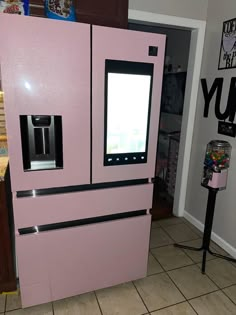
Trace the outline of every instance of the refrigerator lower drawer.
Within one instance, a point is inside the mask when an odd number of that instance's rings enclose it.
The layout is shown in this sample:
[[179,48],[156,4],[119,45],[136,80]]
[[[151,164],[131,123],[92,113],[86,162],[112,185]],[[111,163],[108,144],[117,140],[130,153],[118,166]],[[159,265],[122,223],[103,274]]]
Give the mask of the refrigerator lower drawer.
[[110,286],[144,277],[146,275],[147,267],[149,243],[151,217],[149,214],[142,216],[107,222],[93,224],[86,226],[77,227],[20,236],[16,236],[16,245],[22,302],[24,307],[48,302]]
[[15,198],[13,201],[14,210],[15,228],[18,233],[18,229],[41,225],[51,224],[61,222],[76,220],[113,214],[152,208],[153,184],[149,183],[145,184],[125,187],[120,187],[94,190],[63,194],[24,198]]

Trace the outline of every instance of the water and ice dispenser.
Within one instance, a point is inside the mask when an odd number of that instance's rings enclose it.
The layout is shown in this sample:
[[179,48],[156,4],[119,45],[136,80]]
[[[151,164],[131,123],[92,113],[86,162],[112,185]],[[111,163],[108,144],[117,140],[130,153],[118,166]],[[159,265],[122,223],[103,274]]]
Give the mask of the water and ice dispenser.
[[62,116],[36,115],[21,115],[20,118],[21,135],[22,147],[23,162],[24,170],[27,171],[63,168],[62,140]]
[[202,185],[206,187],[215,188],[222,190],[226,188],[227,182],[228,170],[230,162],[231,150],[231,145],[226,141],[217,140],[213,140],[208,143],[206,150],[204,164],[204,170],[202,180]]

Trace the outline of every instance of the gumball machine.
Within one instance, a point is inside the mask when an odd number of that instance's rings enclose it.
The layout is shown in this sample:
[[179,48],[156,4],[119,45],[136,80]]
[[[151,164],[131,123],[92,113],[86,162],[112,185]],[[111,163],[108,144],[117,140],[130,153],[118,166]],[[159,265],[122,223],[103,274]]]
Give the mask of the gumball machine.
[[191,250],[196,251],[203,251],[202,266],[201,270],[203,274],[205,273],[206,263],[206,257],[207,253],[220,258],[236,263],[236,259],[213,252],[210,248],[210,244],[213,221],[215,208],[216,197],[217,193],[221,190],[226,189],[228,172],[230,162],[231,150],[231,146],[228,142],[219,140],[211,140],[207,145],[204,162],[204,168],[202,180],[201,185],[208,189],[208,196],[206,212],[203,238],[202,242],[202,246],[198,248],[187,246],[180,244],[173,244],[177,247]]
[[229,168],[231,151],[231,146],[228,142],[224,141],[217,140],[213,140],[208,143],[206,150],[204,164],[204,168],[202,182],[202,186],[211,188],[215,188],[221,190],[225,189],[227,184],[228,168]]

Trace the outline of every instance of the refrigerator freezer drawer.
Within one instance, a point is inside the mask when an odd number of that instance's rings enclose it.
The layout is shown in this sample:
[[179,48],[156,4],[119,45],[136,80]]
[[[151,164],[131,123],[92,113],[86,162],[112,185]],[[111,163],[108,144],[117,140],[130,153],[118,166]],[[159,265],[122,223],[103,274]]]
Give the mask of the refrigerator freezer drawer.
[[111,286],[143,277],[146,275],[148,256],[149,239],[151,219],[150,214],[138,217],[109,222],[100,223],[87,226],[63,229],[55,231],[41,233],[21,236],[16,237],[16,248],[18,260],[21,294],[23,307],[39,304]]
[[152,205],[153,183],[139,185],[95,190],[71,193],[36,197],[17,198],[13,200],[14,209],[15,227],[16,231],[20,228],[49,224],[82,219],[120,213],[145,209],[150,209]]

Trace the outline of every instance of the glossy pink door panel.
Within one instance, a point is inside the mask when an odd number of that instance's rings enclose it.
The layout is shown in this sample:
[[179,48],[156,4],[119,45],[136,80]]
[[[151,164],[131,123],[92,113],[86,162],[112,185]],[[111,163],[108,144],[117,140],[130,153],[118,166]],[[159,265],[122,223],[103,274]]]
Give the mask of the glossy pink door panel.
[[[92,47],[92,98],[93,102],[92,121],[93,126],[92,133],[92,146],[93,150],[92,165],[92,174],[93,182],[101,182],[122,180],[144,178],[150,178],[154,176],[156,151],[158,129],[160,102],[162,83],[165,44],[165,36],[157,34],[145,33],[127,30],[115,29],[98,26],[93,26],[92,31],[93,46]],[[143,164],[116,166],[103,166],[104,150],[104,97],[105,59],[132,61],[138,62],[153,63],[154,67],[153,85],[150,124],[149,141],[147,156],[147,163]],[[148,56],[149,46],[158,46],[158,56]]]
[[[20,284],[23,291],[29,292],[29,288],[32,287],[32,294],[23,295],[23,307],[48,301],[48,296],[45,294],[44,289],[48,292],[47,281],[50,281],[51,299],[55,300],[87,292],[144,277],[146,274],[149,243],[149,234],[151,219],[150,214],[145,216],[109,222],[94,224],[76,228],[71,228],[50,232],[44,232],[39,234],[22,236],[17,236],[17,249],[20,271]],[[31,252],[39,251],[35,257],[26,253]],[[41,271],[45,267],[44,274],[40,279]],[[33,291],[35,286],[38,286],[39,290]],[[42,257],[37,260],[38,256]],[[38,275],[33,275],[38,272]]]
[[17,198],[13,200],[16,233],[19,228],[69,221],[112,214],[146,209],[149,210],[152,206],[153,183],[142,185],[105,189],[64,194],[60,194],[52,196],[41,196],[33,198]]
[[31,234],[33,235],[16,236],[16,247],[17,263],[18,271],[20,282],[21,298],[23,306],[29,306],[44,303],[51,301],[51,287],[48,272],[48,266],[47,257],[43,256],[45,252],[44,246],[40,238],[35,234]]
[[20,288],[21,299],[22,307],[28,307],[37,305],[47,303],[52,301],[52,297],[50,284],[48,280],[45,284],[43,281],[39,281],[37,284],[33,284],[26,286],[21,285]]
[[[90,25],[45,19],[2,14],[0,18],[0,29],[3,30],[1,38],[0,56],[2,80],[6,113],[12,187],[13,191],[71,185],[87,184],[90,180]],[[63,156],[64,164],[64,169],[23,172],[19,115],[62,115]]]

